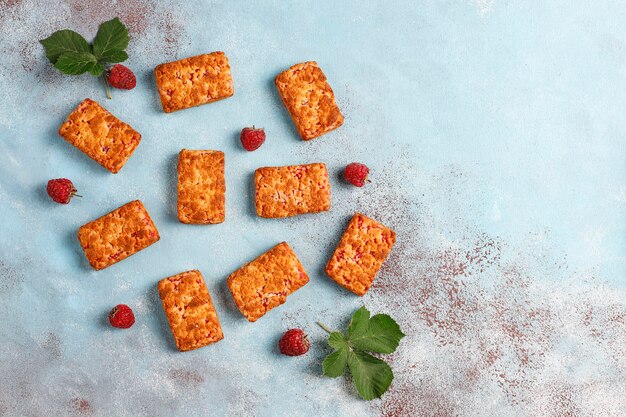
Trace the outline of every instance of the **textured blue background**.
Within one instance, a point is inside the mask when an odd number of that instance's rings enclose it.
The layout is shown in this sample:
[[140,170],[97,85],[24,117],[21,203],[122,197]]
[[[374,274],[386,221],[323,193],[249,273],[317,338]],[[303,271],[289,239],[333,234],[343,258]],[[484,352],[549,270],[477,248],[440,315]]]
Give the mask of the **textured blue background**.
[[[473,0],[370,2],[355,1],[251,2],[121,0],[116,2],[0,0],[0,155],[0,416],[74,415],[113,416],[231,415],[236,416],[376,415],[395,416],[625,415],[626,349],[626,131],[623,114],[626,107],[626,6],[623,2]],[[408,335],[390,358],[397,378],[382,400],[367,402],[358,399],[348,379],[323,379],[319,363],[327,351],[316,319],[338,329],[359,305],[395,316]],[[60,28],[73,28],[90,40],[100,22],[118,15],[131,29],[128,64],[138,75],[138,88],[106,100],[100,81],[88,76],[68,77],[53,70],[37,41]],[[248,323],[238,312],[225,287],[225,278],[235,269],[284,239],[295,249],[312,281],[257,323]],[[332,177],[332,212],[281,220],[256,218],[252,200],[252,175],[257,166],[326,162]],[[376,218],[398,231],[398,242],[372,290],[362,299],[339,288],[326,277],[322,268],[355,209]],[[226,337],[220,343],[189,353],[177,353],[156,291],[157,280],[191,268],[201,269],[214,299]],[[231,64],[236,95],[224,101],[172,114],[161,111],[151,70],[160,63],[215,50],[225,51]],[[340,129],[312,142],[301,142],[273,86],[273,76],[296,62],[316,59],[328,77],[347,121]],[[133,199],[142,199],[160,231],[161,242],[99,273],[90,269],[75,238],[77,227]],[[119,174],[112,175],[61,139],[56,131],[68,113],[86,96],[96,100],[144,135],[140,146]],[[176,218],[176,155],[182,147],[226,152],[227,220],[218,226],[181,225]],[[308,356],[283,358],[274,347],[282,331],[295,325],[307,329],[314,343]],[[47,179],[71,177],[83,196],[67,206],[54,205],[44,193]],[[354,160],[370,165],[372,183],[361,189],[348,187],[338,178],[341,168]],[[106,322],[107,311],[118,302],[133,306],[138,323],[126,332],[110,328]],[[269,139],[259,151],[246,154],[237,142],[240,128],[254,124],[265,128]]]

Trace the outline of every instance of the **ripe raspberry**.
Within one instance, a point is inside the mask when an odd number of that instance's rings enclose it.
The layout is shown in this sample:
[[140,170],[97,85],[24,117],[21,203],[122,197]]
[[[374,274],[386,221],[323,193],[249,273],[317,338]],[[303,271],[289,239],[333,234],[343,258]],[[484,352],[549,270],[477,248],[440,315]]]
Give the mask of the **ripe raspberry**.
[[110,311],[109,315],[109,319],[110,323],[113,327],[122,328],[130,328],[135,322],[135,318],[132,309],[128,306],[124,304],[119,304]]
[[242,129],[240,137],[241,142],[243,147],[248,151],[253,151],[257,149],[264,143],[266,136],[263,128],[256,129],[254,126],[251,128],[245,127],[247,128]]
[[68,204],[73,196],[82,197],[76,194],[77,191],[73,184],[69,179],[63,178],[58,179],[53,179],[48,181],[47,186],[47,192],[50,197],[56,202],[62,204]]
[[282,336],[279,342],[279,348],[282,353],[289,356],[299,356],[305,354],[309,349],[310,344],[306,334],[300,329],[290,329]]
[[108,80],[110,85],[115,88],[129,90],[133,89],[136,85],[136,78],[132,71],[128,68],[120,64],[115,64],[110,70],[108,76]]
[[347,165],[344,171],[344,176],[346,180],[355,186],[360,187],[364,185],[366,180],[369,173],[369,169],[366,165],[359,163],[354,162]]

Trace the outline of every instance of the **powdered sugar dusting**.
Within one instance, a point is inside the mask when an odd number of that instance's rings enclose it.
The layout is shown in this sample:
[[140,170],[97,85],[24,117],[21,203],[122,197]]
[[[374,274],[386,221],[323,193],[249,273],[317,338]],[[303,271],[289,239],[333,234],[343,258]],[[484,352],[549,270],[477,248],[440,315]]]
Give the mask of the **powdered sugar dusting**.
[[[391,227],[401,227],[397,243],[364,302],[376,312],[394,311],[394,316],[408,335],[391,359],[396,377],[391,389],[375,407],[383,415],[405,416],[424,415],[481,415],[481,399],[487,387],[495,405],[490,415],[524,414],[522,410],[538,410],[527,415],[582,415],[584,393],[591,389],[611,389],[606,379],[609,375],[600,373],[581,384],[565,384],[555,370],[555,360],[561,357],[564,344],[597,345],[601,348],[588,353],[597,361],[611,361],[623,379],[626,375],[626,305],[622,300],[603,307],[591,307],[595,299],[606,290],[594,276],[585,276],[582,281],[580,274],[563,267],[562,260],[553,258],[548,247],[542,254],[533,235],[525,245],[535,252],[526,252],[523,245],[513,245],[479,230],[457,224],[465,238],[451,242],[439,235],[432,225],[437,222],[421,203],[413,202],[385,181],[386,175],[381,175],[382,182],[373,187],[377,197],[369,196],[361,202],[364,210]],[[547,281],[533,271],[542,271],[556,281]],[[577,282],[574,292],[560,282]],[[550,241],[549,230],[541,239]],[[459,171],[452,170],[451,175],[457,178]]]

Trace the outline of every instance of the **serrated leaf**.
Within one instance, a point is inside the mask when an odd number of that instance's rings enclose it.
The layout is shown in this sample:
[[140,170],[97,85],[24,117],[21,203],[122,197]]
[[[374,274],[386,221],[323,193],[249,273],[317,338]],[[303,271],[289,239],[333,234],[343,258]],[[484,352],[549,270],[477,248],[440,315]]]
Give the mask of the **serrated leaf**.
[[405,336],[400,329],[399,325],[388,315],[384,314],[377,314],[370,319],[365,321],[365,325],[361,325],[351,333],[349,332],[348,341],[350,345],[361,350],[382,353],[393,353],[398,346],[401,339]]
[[115,51],[123,51],[128,46],[129,38],[127,29],[121,21],[117,17],[101,24],[96,35],[93,42],[93,52],[98,60],[104,60],[104,57],[110,56]]
[[128,55],[125,51],[117,50],[113,50],[108,53],[100,58],[101,63],[102,62],[113,63],[118,63],[126,61],[128,59]]
[[356,334],[360,334],[366,331],[368,327],[368,323],[370,316],[370,312],[363,306],[354,313],[351,319],[350,323],[348,327],[347,334],[348,339],[351,339]]
[[362,398],[366,400],[371,400],[382,396],[388,389],[393,379],[393,373],[390,367],[383,361],[367,353],[356,350],[348,352],[347,359],[348,366],[353,378],[357,391]]
[[39,41],[43,45],[47,57],[54,65],[60,56],[69,52],[90,52],[90,47],[87,41],[79,34],[69,29],[61,30],[55,32],[47,38]]
[[96,57],[92,54],[87,52],[66,52],[59,57],[54,65],[54,66],[65,74],[76,75],[84,73],[88,71],[92,71],[98,64]]
[[344,374],[345,369],[347,364],[348,349],[340,349],[333,352],[327,356],[324,360],[322,365],[323,371],[323,375],[334,378],[338,377]]
[[388,314],[377,314],[370,318],[370,313],[365,307],[361,307],[353,314],[345,336],[340,332],[331,332],[327,343],[336,350],[324,359],[322,366],[324,376],[337,377],[343,374],[347,365],[352,376],[359,395],[368,401],[382,396],[388,389],[393,379],[393,373],[390,367],[382,360],[371,355],[366,352],[391,353],[395,351],[401,339],[405,336],[398,325]]
[[100,62],[97,62],[92,68],[88,69],[88,72],[92,75],[97,77],[102,75],[104,71],[104,64]]
[[347,348],[349,347],[346,340],[344,336],[341,332],[334,332],[330,334],[328,341],[329,345],[335,349],[340,349]]

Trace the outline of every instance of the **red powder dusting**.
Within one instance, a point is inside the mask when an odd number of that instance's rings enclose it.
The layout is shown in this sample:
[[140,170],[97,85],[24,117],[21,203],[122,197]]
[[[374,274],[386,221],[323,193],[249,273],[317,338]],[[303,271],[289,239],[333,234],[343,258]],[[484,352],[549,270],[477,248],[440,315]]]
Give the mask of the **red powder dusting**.
[[31,41],[27,42],[21,42],[18,46],[20,61],[22,67],[24,71],[30,72],[38,65],[40,56],[39,58],[38,54],[40,45],[35,41]]
[[552,387],[550,393],[550,405],[551,403],[550,417],[575,417],[581,415],[580,409],[574,399],[575,394],[573,386],[568,385],[557,386]]
[[590,335],[595,338],[599,337],[602,333],[595,327],[594,320],[594,309],[590,306],[583,314],[581,322],[584,327],[588,328],[588,330]]
[[14,16],[14,11],[22,2],[22,0],[0,0],[0,28],[2,25],[2,20],[10,16]]
[[626,307],[622,304],[611,303],[604,306],[594,306],[588,305],[584,306],[581,321],[590,336],[609,356],[612,360],[614,365],[619,369],[626,372]]
[[164,43],[163,48],[163,53],[170,58],[175,58],[178,51],[183,31],[183,28],[181,24],[175,20],[172,14],[168,12],[164,15],[163,19],[159,21],[159,33],[162,34]]
[[90,31],[92,32],[82,34],[88,39],[94,36],[97,30],[98,25],[102,22],[117,17],[126,25],[129,30],[130,35],[140,35],[144,33],[148,27],[151,21],[157,20],[155,10],[156,6],[154,2],[149,0],[119,0],[114,3],[98,1],[94,1],[86,2],[82,0],[70,0],[70,6],[72,13],[72,21],[82,24],[81,29]]
[[395,386],[393,390],[387,392],[383,398],[383,402],[380,408],[380,417],[414,417],[421,416],[444,417],[455,417],[460,415],[451,399],[441,387],[436,387],[431,385],[427,382],[418,383],[420,377],[415,372],[415,379],[403,378],[403,382]]
[[93,411],[92,407],[89,401],[83,398],[77,398],[70,399],[70,404],[77,415],[87,416],[88,415],[92,415]]
[[199,373],[195,371],[177,368],[168,371],[168,377],[177,383],[184,387],[196,387],[202,384],[205,380],[203,376]]
[[[426,249],[423,243],[413,242],[420,235],[417,231],[414,236],[405,240],[400,235],[391,256],[384,265],[372,288],[373,296],[389,299],[392,305],[409,305],[416,316],[422,319],[435,335],[440,345],[465,343],[464,336],[470,331],[477,311],[484,296],[484,290],[476,285],[474,277],[497,263],[500,257],[501,243],[483,234],[478,236],[468,249],[445,247],[436,253],[419,253],[417,247],[422,246],[422,251]],[[417,219],[403,219],[401,224],[412,224],[419,227]],[[406,323],[410,328],[412,323]]]
[[552,348],[554,331],[552,318],[552,314],[547,306],[536,303],[529,302],[530,297],[528,289],[530,278],[526,276],[515,266],[504,266],[501,272],[502,280],[497,284],[493,295],[487,300],[488,328],[496,332],[497,340],[484,338],[490,342],[486,345],[492,349],[497,347],[501,353],[501,357],[490,365],[486,364],[484,369],[493,375],[511,403],[515,404],[527,400],[524,395],[534,382],[528,375],[531,370],[541,368],[544,364],[544,354]]
[[[428,340],[423,331],[428,330],[439,349],[446,349],[448,353],[438,352],[446,363],[450,363],[452,375],[441,384],[434,384],[425,390],[409,381],[441,379],[436,370],[412,369],[407,371],[412,358],[403,356],[402,347],[393,359],[397,377],[380,405],[380,415],[454,415],[455,398],[461,393],[472,395],[480,381],[486,379],[497,383],[509,404],[514,405],[527,401],[534,382],[530,371],[543,367],[545,353],[552,348],[553,318],[549,308],[533,298],[528,284],[533,280],[526,275],[516,259],[504,261],[501,255],[505,245],[500,239],[470,228],[462,229],[463,239],[448,243],[433,232],[434,219],[420,203],[397,191],[384,172],[378,176],[372,191],[358,200],[358,210],[399,231],[397,242],[366,297],[366,304],[375,304],[377,309],[391,311],[405,333],[409,335],[418,334],[421,341]],[[430,412],[422,408],[424,403],[431,404]],[[456,179],[458,172],[451,172]]]

